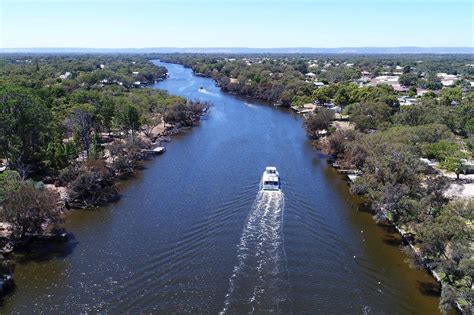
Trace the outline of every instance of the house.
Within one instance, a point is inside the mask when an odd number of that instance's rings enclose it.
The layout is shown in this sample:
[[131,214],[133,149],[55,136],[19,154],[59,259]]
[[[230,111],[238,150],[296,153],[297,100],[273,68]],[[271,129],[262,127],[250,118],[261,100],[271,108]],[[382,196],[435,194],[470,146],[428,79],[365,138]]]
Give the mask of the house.
[[454,80],[441,80],[441,84],[446,87],[453,86],[455,82]]
[[311,72],[307,73],[306,72],[305,76],[313,79],[316,78],[316,74]]
[[441,80],[442,85],[446,87],[453,86],[458,79],[459,78],[455,75],[448,74],[446,73],[437,73],[437,77]]
[[68,78],[70,75],[71,77],[71,72],[66,72],[58,77],[63,80],[64,80]]
[[406,96],[402,96],[398,98],[398,100],[400,104],[400,106],[408,106],[416,104],[416,99],[414,98],[410,98]]
[[362,75],[358,80],[357,78],[356,82],[361,83],[367,83],[371,81],[369,80],[371,80],[369,76],[365,75]]
[[319,88],[320,87],[324,86],[325,84],[322,82],[316,81],[315,80],[314,85]]
[[391,85],[393,89],[397,92],[408,92],[408,88],[399,84],[393,84]]
[[140,73],[137,71],[133,71],[132,73],[133,75],[137,75]]
[[383,75],[382,76],[378,76],[372,79],[369,83],[369,85],[374,86],[381,84],[393,85],[398,84],[399,76]]
[[422,96],[429,92],[429,90],[421,88],[417,88],[416,90],[417,92],[417,96]]

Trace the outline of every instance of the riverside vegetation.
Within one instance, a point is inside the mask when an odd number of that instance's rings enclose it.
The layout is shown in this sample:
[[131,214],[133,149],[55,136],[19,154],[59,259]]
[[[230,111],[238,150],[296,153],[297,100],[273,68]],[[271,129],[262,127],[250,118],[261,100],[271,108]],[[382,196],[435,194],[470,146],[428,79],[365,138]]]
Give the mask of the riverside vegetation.
[[[466,171],[466,164],[474,155],[474,95],[470,82],[474,80],[474,69],[471,56],[407,55],[392,56],[284,55],[181,55],[160,55],[161,60],[182,64],[193,69],[195,73],[213,78],[224,91],[257,98],[282,106],[298,108],[307,103],[317,105],[314,111],[306,115],[304,126],[319,148],[331,155],[338,167],[354,170],[358,177],[351,185],[351,192],[364,196],[378,220],[389,219],[402,233],[411,247],[407,251],[414,265],[436,271],[442,285],[440,309],[445,312],[454,307],[471,314],[474,302],[473,286],[474,254],[473,238],[474,202],[472,198],[462,199],[448,198],[446,191],[452,181],[441,172],[454,172],[458,176]],[[399,71],[399,83],[403,90],[397,92],[392,86],[381,84],[363,84],[380,74],[391,74]],[[456,81],[445,87],[437,75],[440,71],[456,75]],[[416,105],[400,106],[400,97],[414,97],[421,89],[424,93],[416,97]],[[339,120],[348,120],[345,128],[339,128],[333,121],[337,114]],[[419,158],[428,158],[439,163],[434,169]],[[318,86],[307,75],[309,71],[323,83]],[[359,79],[369,75],[364,83]]]
[[87,208],[99,206],[118,197],[116,179],[125,176],[130,176],[140,165],[139,161],[145,158],[145,150],[165,136],[178,132],[181,128],[193,126],[207,109],[209,105],[191,101],[156,90],[143,88],[167,77],[167,69],[153,65],[145,56],[129,55],[4,55],[0,60],[0,153],[2,172],[0,176],[0,217],[2,222],[0,240],[5,271],[11,270],[11,251],[36,239],[65,234],[58,229],[65,208]]

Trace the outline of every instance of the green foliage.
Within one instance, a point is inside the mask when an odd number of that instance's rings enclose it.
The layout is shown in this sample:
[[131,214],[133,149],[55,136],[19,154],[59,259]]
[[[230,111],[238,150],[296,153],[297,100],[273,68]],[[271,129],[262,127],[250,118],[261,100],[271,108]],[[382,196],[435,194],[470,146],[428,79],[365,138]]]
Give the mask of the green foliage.
[[[101,159],[103,150],[99,136],[103,131],[112,132],[114,127],[127,132],[140,130],[142,122],[152,123],[161,121],[161,118],[172,105],[186,103],[183,98],[169,95],[163,91],[137,88],[132,82],[139,81],[143,84],[149,84],[166,77],[166,69],[152,64],[146,56],[116,56],[26,56],[21,56],[8,56],[0,61],[0,125],[0,157],[8,158],[11,167],[22,166],[37,173],[50,172],[54,174],[71,164],[81,151],[86,151],[85,157]],[[66,77],[58,77],[67,72],[71,74]]]
[[304,125],[306,131],[311,137],[316,138],[319,136],[319,131],[325,130],[329,129],[332,119],[333,120],[335,113],[334,111],[326,108],[317,108],[317,110],[312,114],[305,118]]
[[38,189],[34,183],[29,181],[22,181],[16,176],[7,175],[7,178],[3,178],[1,193],[2,197],[0,211],[0,218],[3,222],[7,222],[13,225],[13,233],[14,237],[20,240],[27,236],[40,234],[45,231],[43,229],[43,224],[47,223],[51,225],[54,225],[60,222],[60,211],[56,204],[56,196],[48,190]]
[[309,96],[301,95],[303,96],[297,95],[299,96],[295,96],[292,101],[292,105],[295,106],[301,107],[305,104],[312,103],[312,98]]
[[26,88],[10,85],[0,86],[0,154],[14,162],[19,159],[26,161],[30,161],[41,157],[42,150],[47,138],[47,129],[51,119],[48,109],[40,98],[35,95],[34,91]]
[[60,170],[68,166],[72,162],[73,158],[77,156],[79,150],[77,144],[74,142],[68,142],[64,143],[60,141],[53,141],[48,144],[46,151],[46,157],[49,164],[48,166],[54,169]]
[[436,266],[439,273],[443,275],[442,296],[440,302],[440,306],[442,310],[447,311],[453,307],[455,302],[462,300],[465,307],[469,308],[472,303],[471,287],[473,284],[473,276],[474,250],[472,247],[472,240],[474,236],[474,230],[472,226],[474,218],[474,201],[471,200],[466,202],[463,201],[453,202],[443,207],[437,215],[428,217],[418,225],[418,232],[416,236],[416,240],[423,256],[427,261]]
[[465,127],[466,132],[471,135],[474,134],[474,117],[471,118],[466,122]]
[[444,140],[439,141],[425,146],[423,151],[425,156],[431,159],[434,159],[440,162],[445,161],[447,158],[452,156],[453,152],[456,152],[460,151],[460,147],[456,142],[452,141]]
[[381,123],[388,122],[390,118],[391,110],[389,106],[384,103],[380,102],[370,102],[366,103],[362,103],[354,104],[350,116],[351,121],[355,123],[357,129],[363,131],[377,128]]
[[410,73],[405,73],[399,76],[399,83],[404,86],[409,87],[416,87],[418,81],[418,77],[416,74]]
[[117,117],[117,121],[119,125],[122,130],[127,131],[131,130],[132,132],[138,130],[138,129],[140,125],[140,115],[136,107],[130,104],[126,104],[120,111],[118,116]]
[[449,106],[454,105],[454,103],[460,104],[462,97],[462,90],[458,87],[454,87],[456,88],[446,88],[441,91],[440,103],[445,106]]

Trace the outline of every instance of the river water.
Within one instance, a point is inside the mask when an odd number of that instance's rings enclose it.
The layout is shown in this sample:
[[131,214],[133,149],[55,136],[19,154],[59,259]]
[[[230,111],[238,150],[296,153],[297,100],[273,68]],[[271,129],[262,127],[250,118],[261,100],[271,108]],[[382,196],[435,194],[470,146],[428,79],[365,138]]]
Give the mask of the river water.
[[[282,313],[361,314],[438,314],[435,282],[424,272],[410,269],[400,249],[399,236],[388,228],[376,225],[369,214],[360,210],[343,180],[310,144],[303,130],[301,118],[289,112],[223,93],[211,79],[193,76],[192,71],[181,66],[156,62],[169,68],[170,78],[153,86],[192,99],[213,102],[210,114],[199,126],[168,144],[166,153],[145,164],[146,170],[122,185],[120,201],[102,209],[69,213],[65,226],[74,235],[68,244],[51,246],[26,255],[19,255],[15,275],[17,288],[3,302],[1,313],[79,313],[99,311],[112,313],[141,312],[172,313],[263,313],[272,311]],[[259,181],[264,168],[270,164],[278,167],[282,180],[282,193],[259,192]]]

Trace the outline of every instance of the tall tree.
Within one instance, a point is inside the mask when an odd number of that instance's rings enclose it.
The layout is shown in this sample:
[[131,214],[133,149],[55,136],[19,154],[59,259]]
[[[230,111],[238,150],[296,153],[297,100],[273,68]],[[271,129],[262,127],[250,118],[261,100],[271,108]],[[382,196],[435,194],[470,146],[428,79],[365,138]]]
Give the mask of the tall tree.
[[7,85],[0,87],[0,154],[5,156],[8,160],[14,162],[21,156],[24,162],[29,162],[35,158],[39,158],[46,141],[46,132],[50,119],[50,110],[35,94],[32,90],[20,87]]

